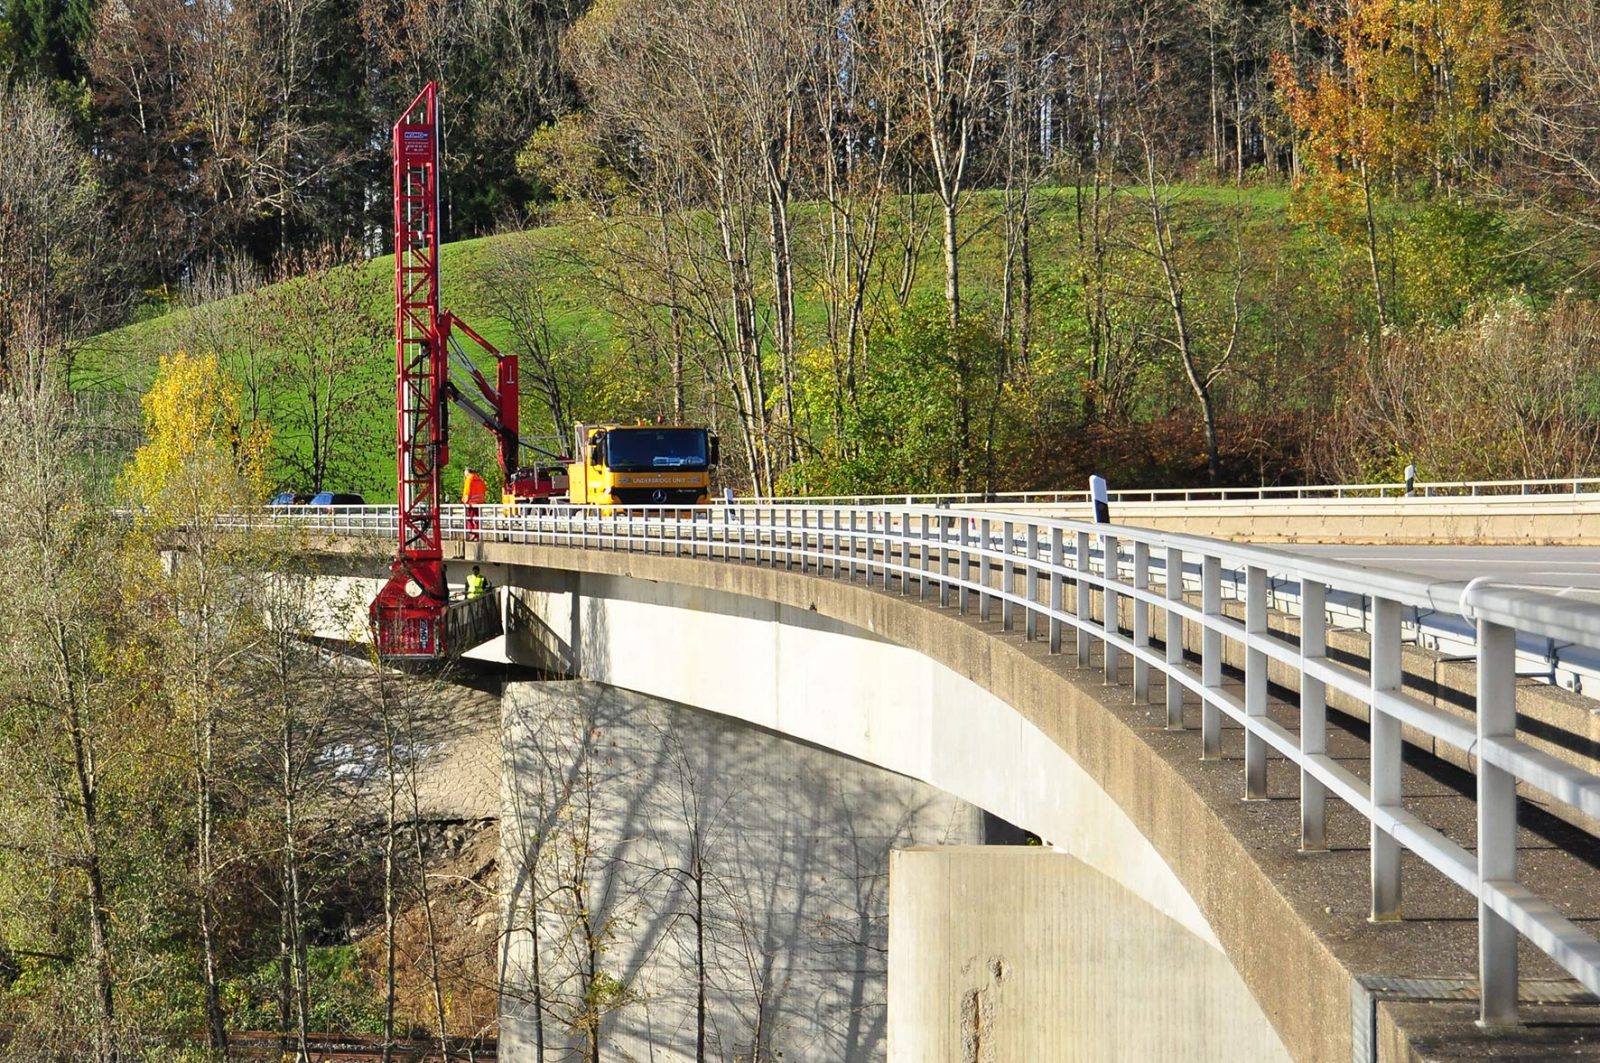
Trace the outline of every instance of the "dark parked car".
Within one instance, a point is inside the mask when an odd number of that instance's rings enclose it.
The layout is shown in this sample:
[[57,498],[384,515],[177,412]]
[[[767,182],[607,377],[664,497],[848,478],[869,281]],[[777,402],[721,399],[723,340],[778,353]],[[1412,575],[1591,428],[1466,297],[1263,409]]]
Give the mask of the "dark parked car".
[[346,493],[323,491],[311,498],[309,504],[315,506],[362,506],[366,504],[362,495],[354,493]]
[[268,505],[275,506],[305,505],[311,502],[313,497],[309,492],[285,490],[276,495],[269,501]]

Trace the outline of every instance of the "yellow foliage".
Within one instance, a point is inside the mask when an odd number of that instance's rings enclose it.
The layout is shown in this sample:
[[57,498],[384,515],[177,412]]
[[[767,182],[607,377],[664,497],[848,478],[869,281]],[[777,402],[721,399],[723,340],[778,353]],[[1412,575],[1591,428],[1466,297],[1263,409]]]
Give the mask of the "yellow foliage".
[[140,508],[145,519],[160,524],[176,524],[264,499],[268,488],[266,473],[270,433],[262,423],[245,421],[237,385],[222,371],[214,354],[192,356],[180,351],[162,358],[155,381],[142,400],[147,441],[139,447],[122,477],[123,494]]
[[1492,108],[1507,73],[1513,33],[1501,0],[1460,0],[1446,5],[1430,0],[1351,0],[1336,16],[1297,15],[1311,29],[1326,34],[1334,48],[1336,62],[1303,82],[1285,54],[1274,57],[1274,75],[1290,116],[1303,139],[1311,168],[1320,182],[1335,188],[1364,172],[1389,181],[1450,171],[1489,146],[1492,138]]

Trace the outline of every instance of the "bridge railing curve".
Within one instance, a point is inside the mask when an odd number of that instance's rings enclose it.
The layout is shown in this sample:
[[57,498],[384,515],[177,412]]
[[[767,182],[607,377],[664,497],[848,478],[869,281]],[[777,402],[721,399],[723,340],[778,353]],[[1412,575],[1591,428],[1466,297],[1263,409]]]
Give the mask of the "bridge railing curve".
[[[818,577],[855,580],[999,622],[1058,653],[1072,630],[1079,665],[1087,667],[1098,644],[1107,682],[1122,681],[1124,656],[1136,698],[1151,699],[1159,677],[1169,726],[1182,728],[1184,695],[1200,701],[1202,757],[1220,755],[1224,717],[1243,727],[1245,798],[1265,798],[1268,754],[1281,755],[1298,769],[1302,849],[1326,848],[1327,797],[1335,797],[1364,817],[1370,826],[1370,912],[1375,921],[1400,918],[1402,848],[1415,854],[1477,900],[1482,1021],[1495,1026],[1517,1021],[1519,935],[1528,940],[1600,996],[1600,942],[1518,880],[1517,786],[1524,783],[1591,820],[1600,820],[1600,776],[1531,745],[1516,730],[1516,659],[1518,636],[1575,643],[1600,651],[1600,605],[1481,582],[1430,581],[1247,545],[1130,527],[922,506],[843,506],[812,503],[602,511],[557,506],[506,513],[498,506],[445,508],[445,537],[642,553],[779,567]],[[1457,614],[1476,629],[1476,706],[1472,721],[1446,711],[1403,690],[1402,617],[1407,610]],[[1402,726],[1415,729],[1476,761],[1476,850],[1471,850],[1405,808],[1401,768]],[[330,535],[394,536],[393,507],[286,508],[239,517],[236,523],[286,525]],[[1365,777],[1328,755],[1327,693],[1332,689],[1368,706],[1370,735]],[[1367,675],[1330,657],[1327,639],[1334,600],[1360,599],[1370,649]],[[1268,714],[1268,665],[1273,660],[1299,672],[1298,731],[1285,727]],[[1302,631],[1297,644],[1269,629],[1268,613],[1286,593],[1296,596]],[[1228,645],[1244,660],[1243,697],[1223,685]],[[1224,572],[1243,574],[1232,589],[1243,601],[1243,620],[1224,613]],[[1183,623],[1202,631],[1198,668],[1184,658]],[[1131,628],[1120,625],[1119,599],[1130,604]]]
[[[1509,480],[1484,480],[1389,482],[1172,488],[1112,488],[1107,492],[1110,504],[1210,501],[1261,502],[1296,500],[1342,500],[1414,497],[1431,498],[1503,498],[1515,496],[1553,498],[1600,494],[1600,477],[1570,477]],[[760,505],[791,504],[818,506],[882,505],[982,505],[1089,504],[1090,496],[1086,489],[948,493],[911,493],[846,496],[779,497],[735,500],[740,504]]]

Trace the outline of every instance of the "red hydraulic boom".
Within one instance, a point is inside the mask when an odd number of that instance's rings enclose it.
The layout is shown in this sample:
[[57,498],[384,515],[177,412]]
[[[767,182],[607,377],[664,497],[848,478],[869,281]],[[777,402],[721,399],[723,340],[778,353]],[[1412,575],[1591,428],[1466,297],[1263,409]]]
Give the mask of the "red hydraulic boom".
[[[368,609],[379,654],[386,659],[436,659],[471,647],[450,645],[449,595],[443,560],[441,518],[441,471],[448,461],[448,402],[454,401],[496,435],[502,476],[516,470],[519,454],[517,368],[516,356],[501,354],[460,319],[440,308],[439,227],[441,174],[438,87],[430,81],[393,126],[397,406],[398,551],[388,580]],[[496,359],[496,383],[492,386],[462,349],[456,336],[463,336]],[[452,353],[488,407],[479,404],[449,376]]]

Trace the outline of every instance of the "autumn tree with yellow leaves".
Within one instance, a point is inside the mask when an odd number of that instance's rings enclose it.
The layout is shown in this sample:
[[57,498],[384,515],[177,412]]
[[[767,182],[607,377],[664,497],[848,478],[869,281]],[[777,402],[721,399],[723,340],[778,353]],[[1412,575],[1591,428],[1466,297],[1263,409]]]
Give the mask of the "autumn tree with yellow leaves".
[[193,819],[192,891],[208,1039],[213,1050],[224,1053],[228,1041],[220,988],[218,871],[230,859],[218,819],[244,813],[238,802],[219,801],[219,788],[243,754],[245,745],[233,733],[233,718],[250,686],[249,649],[265,635],[263,545],[259,535],[218,525],[221,514],[261,503],[265,496],[269,432],[243,416],[238,386],[220,367],[215,355],[192,356],[181,351],[162,359],[156,379],[143,400],[148,441],[137,450],[123,477],[123,493],[136,506],[138,530],[149,538],[129,555],[141,594],[149,601],[163,687],[174,714],[188,729]]
[[1327,62],[1311,72],[1299,71],[1286,53],[1274,56],[1274,79],[1303,151],[1303,178],[1320,200],[1320,214],[1337,234],[1364,240],[1379,327],[1391,323],[1391,291],[1383,270],[1378,200],[1420,180],[1435,190],[1453,190],[1487,153],[1494,138],[1494,110],[1502,95],[1513,38],[1502,0],[1351,0],[1338,6],[1319,4],[1297,10],[1295,20],[1329,43]]
[[263,501],[269,488],[266,474],[270,434],[265,425],[244,419],[238,384],[222,370],[214,354],[193,356],[181,351],[162,358],[155,381],[143,398],[147,441],[137,450],[123,478],[123,492],[145,521],[168,531],[212,515]]

